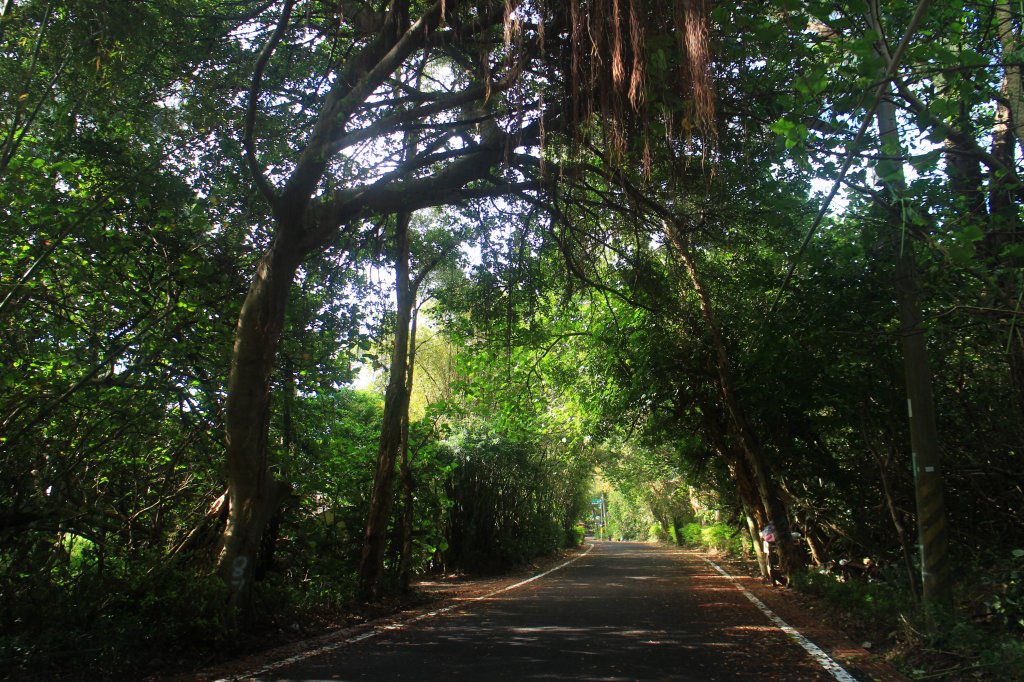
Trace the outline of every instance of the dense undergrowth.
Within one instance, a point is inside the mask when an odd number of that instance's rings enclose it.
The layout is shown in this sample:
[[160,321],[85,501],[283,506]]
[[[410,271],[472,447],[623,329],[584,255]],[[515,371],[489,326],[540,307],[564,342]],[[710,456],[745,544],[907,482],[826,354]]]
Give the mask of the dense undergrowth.
[[831,611],[836,625],[861,636],[912,679],[973,680],[1024,680],[1024,610],[1006,603],[1019,589],[1011,576],[1017,569],[1007,568],[1009,562],[999,566],[965,565],[959,569],[964,580],[960,582],[955,597],[955,614],[939,619],[933,627],[906,584],[897,580],[852,578],[823,571],[809,571],[797,580],[795,588],[817,599]]
[[[388,583],[383,604],[365,605],[356,600],[357,572],[366,476],[350,476],[364,431],[339,422],[323,444],[350,455],[340,458],[323,457],[319,464],[320,485],[333,480],[335,488],[313,488],[312,478],[296,475],[295,501],[279,521],[273,555],[263,566],[255,597],[254,623],[242,632],[225,621],[223,581],[212,573],[215,546],[208,545],[187,554],[168,555],[153,548],[142,551],[65,534],[60,553],[50,547],[36,548],[48,561],[45,571],[14,572],[7,554],[0,603],[0,666],[11,679],[136,679],[147,671],[186,671],[232,655],[342,624],[359,614],[375,613],[418,598],[415,593],[403,593],[397,581],[398,548],[393,544],[386,561]],[[586,502],[586,475],[569,477],[542,444],[508,440],[490,435],[461,432],[459,436],[418,451],[418,502],[414,519],[414,570],[417,575],[458,572],[496,573],[580,541],[576,523]],[[346,396],[355,415],[374,410],[374,401]]]

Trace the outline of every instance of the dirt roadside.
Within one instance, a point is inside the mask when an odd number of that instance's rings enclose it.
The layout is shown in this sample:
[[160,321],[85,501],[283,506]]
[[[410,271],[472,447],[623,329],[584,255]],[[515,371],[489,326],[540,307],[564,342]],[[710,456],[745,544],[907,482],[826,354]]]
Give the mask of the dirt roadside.
[[733,577],[733,581],[754,595],[783,620],[823,650],[860,682],[912,682],[908,678],[881,657],[869,649],[876,649],[880,643],[871,641],[865,633],[847,633],[829,624],[824,607],[811,598],[792,589],[768,586],[760,579],[749,574],[750,567],[746,562],[730,560],[723,556],[680,549],[681,553],[698,558],[702,561],[714,561]]

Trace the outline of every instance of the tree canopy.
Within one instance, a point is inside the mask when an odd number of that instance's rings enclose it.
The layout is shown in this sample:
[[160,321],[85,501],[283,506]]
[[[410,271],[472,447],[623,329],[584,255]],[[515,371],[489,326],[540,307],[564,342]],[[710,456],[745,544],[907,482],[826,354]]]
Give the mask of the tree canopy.
[[[408,590],[413,576],[436,570],[493,570],[580,542],[584,531],[706,545],[756,558],[766,578],[821,591],[841,561],[884,578],[884,590],[934,638],[971,624],[1008,661],[1024,626],[1024,490],[1024,234],[1021,223],[1024,106],[1020,7],[1008,2],[708,3],[703,0],[488,1],[166,0],[138,4],[72,0],[0,0],[0,644],[11,670],[63,669],[62,645],[73,640],[111,674],[149,660],[150,623],[161,617],[167,644],[203,637],[218,647],[288,612],[312,613]],[[779,532],[774,570],[757,534],[769,525]]]

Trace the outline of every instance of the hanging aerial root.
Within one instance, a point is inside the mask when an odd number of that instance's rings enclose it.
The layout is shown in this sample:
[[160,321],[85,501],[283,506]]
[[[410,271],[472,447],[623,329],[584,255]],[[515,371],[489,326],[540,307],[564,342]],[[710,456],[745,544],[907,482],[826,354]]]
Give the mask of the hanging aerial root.
[[692,124],[699,128],[708,136],[714,136],[715,101],[712,83],[708,25],[708,6],[706,0],[676,0],[675,7],[677,34],[681,52],[686,61],[685,71],[681,76],[687,88],[693,95],[694,120]]
[[606,148],[614,158],[624,155],[634,139],[642,143],[645,168],[650,164],[649,130],[651,113],[647,74],[648,57],[647,44],[651,36],[675,35],[678,52],[678,89],[685,102],[682,117],[665,116],[664,126],[669,139],[680,133],[688,140],[698,130],[708,148],[715,139],[715,105],[709,43],[709,18],[710,4],[708,0],[671,0],[669,15],[641,0],[571,0],[563,9],[567,23],[569,44],[564,65],[567,96],[571,101],[572,118],[579,136],[585,135],[594,115]]

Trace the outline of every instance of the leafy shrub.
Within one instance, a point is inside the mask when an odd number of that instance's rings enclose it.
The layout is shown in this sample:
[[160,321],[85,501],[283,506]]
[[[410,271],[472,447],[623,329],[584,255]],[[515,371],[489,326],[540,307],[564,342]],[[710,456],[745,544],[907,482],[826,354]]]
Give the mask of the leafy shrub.
[[586,530],[585,527],[582,523],[574,524],[572,531],[572,546],[577,547],[582,545],[585,539]]
[[661,542],[667,541],[669,539],[669,535],[665,528],[658,522],[651,524],[648,531],[648,540],[652,541]]
[[674,544],[679,545],[681,544],[679,536],[677,534],[675,526],[670,526],[667,530],[668,539]]
[[584,488],[589,471],[582,468],[574,475],[566,476],[564,465],[533,443],[517,441],[492,434],[469,432],[452,439],[452,451],[456,463],[447,481],[445,495],[452,502],[448,514],[448,549],[444,557],[446,567],[488,571],[499,570],[560,549],[571,539],[568,532],[582,514],[587,501]]
[[714,550],[726,552],[733,556],[740,556],[744,554],[745,548],[749,543],[744,543],[745,537],[743,533],[728,525],[719,523],[702,528],[702,538],[704,546]]
[[685,525],[682,529],[683,544],[692,547],[699,547],[703,545],[703,534],[701,524],[692,522]]
[[727,549],[729,544],[732,529],[721,524],[716,524],[707,526],[702,529],[702,541],[704,546],[710,549],[723,551]]
[[[896,572],[887,580],[872,582],[859,579],[844,579],[824,571],[812,571],[794,576],[794,587],[816,597],[843,614],[844,619],[884,624],[884,628],[896,632],[903,631],[904,639],[917,645],[911,652],[919,649],[947,652],[961,662],[959,667],[945,671],[948,679],[966,679],[963,674],[969,672],[980,679],[1024,680],[1024,643],[1019,634],[1020,605],[1020,566],[1011,565],[1003,574],[990,565],[966,567],[959,583],[956,615],[930,635],[927,620],[906,583],[899,580],[900,573]],[[938,676],[918,659],[908,662],[914,676]],[[1017,563],[1024,558],[1024,551],[1012,557]],[[985,671],[995,671],[996,677],[989,677]]]
[[629,540],[647,540],[650,535],[651,526],[655,521],[646,504],[631,490],[612,489],[608,495],[608,502],[607,523],[608,537]]
[[127,672],[194,659],[196,642],[201,642],[211,650],[223,642],[225,627],[219,607],[224,586],[216,576],[200,575],[178,564],[160,565],[159,557],[142,555],[128,560],[108,555],[101,564],[93,559],[90,544],[82,543],[83,550],[59,582],[51,576],[25,576],[16,584],[7,583],[5,590],[33,589],[32,609],[9,610],[6,615],[18,625],[13,630],[0,629],[0,664],[11,679],[65,678],[72,669],[89,670],[97,677],[122,676]]
[[[680,530],[682,545],[695,548],[704,548],[709,550],[726,552],[738,557],[748,551],[749,543],[743,534],[727,524],[717,523],[705,526],[694,521],[683,526]],[[676,537],[673,532],[672,537]]]
[[992,595],[985,600],[985,605],[988,612],[1003,625],[1018,632],[1024,632],[1024,549],[1016,549],[1012,551],[1008,566],[1000,580],[988,580],[997,588]]
[[832,605],[865,620],[886,619],[896,620],[900,613],[911,610],[913,605],[907,593],[888,583],[853,580],[841,582],[834,575],[817,571],[808,572],[794,575],[794,586],[801,591],[820,597]]

